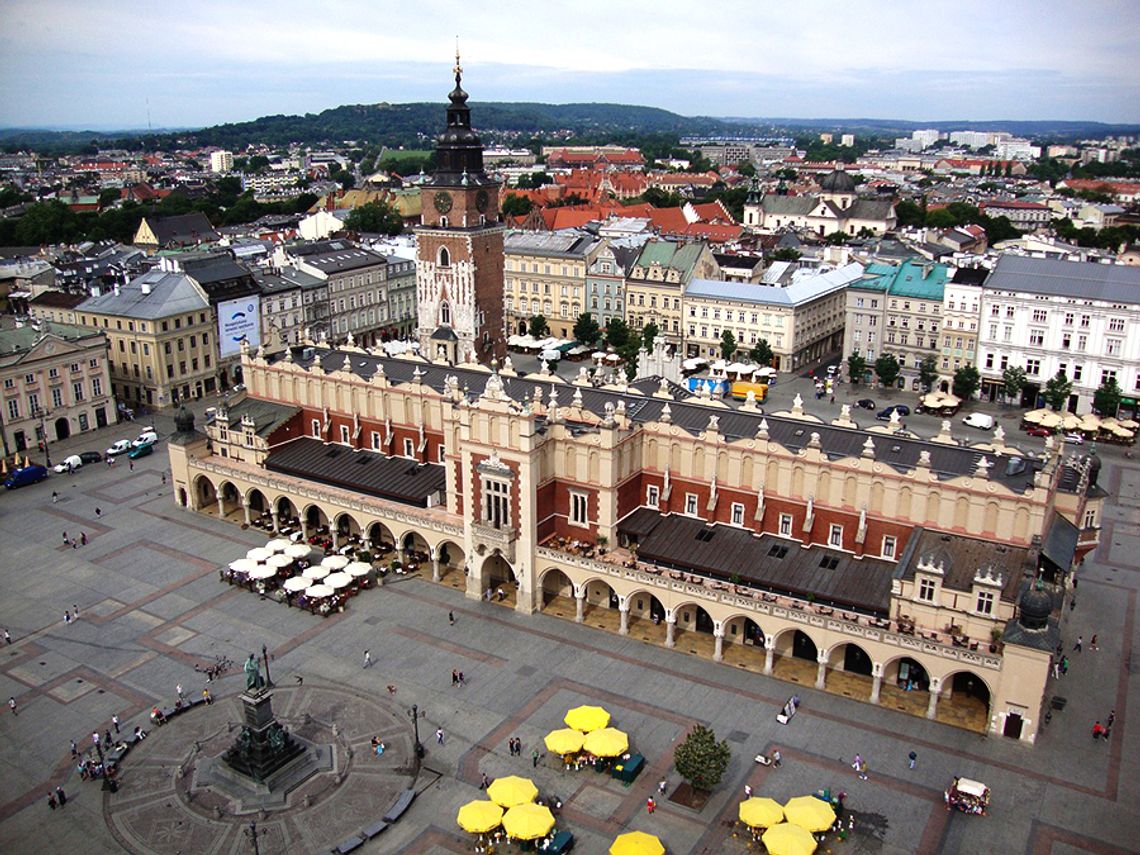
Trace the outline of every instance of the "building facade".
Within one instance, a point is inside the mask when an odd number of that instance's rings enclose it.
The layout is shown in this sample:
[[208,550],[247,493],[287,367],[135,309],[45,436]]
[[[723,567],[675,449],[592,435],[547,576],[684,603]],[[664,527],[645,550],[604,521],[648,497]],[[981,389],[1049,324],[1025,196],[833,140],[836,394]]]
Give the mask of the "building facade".
[[638,249],[627,246],[617,246],[608,239],[604,238],[586,272],[587,310],[603,329],[613,318],[624,319],[625,281],[627,272],[639,254]]
[[[184,414],[169,445],[176,504],[240,523],[265,514],[276,525],[296,519],[302,534],[326,525],[336,547],[353,538],[396,561],[418,561],[423,577],[458,587],[475,600],[502,588],[501,602],[527,614],[538,610],[752,671],[808,684],[977,730],[1032,741],[1037,733],[1059,616],[1075,565],[1097,544],[1103,492],[1096,485],[1096,456],[1064,459],[1050,440],[1044,458],[1028,458],[1016,475],[982,449],[924,442],[898,433],[896,425],[861,432],[845,413],[830,426],[794,407],[786,417],[725,410],[663,390],[653,397],[559,380],[540,388],[512,381],[513,373],[298,347],[275,359],[245,351],[250,410],[207,425],[203,435]],[[992,438],[998,454],[1012,453],[999,430]]]
[[603,243],[591,236],[578,233],[514,232],[505,237],[504,277],[505,313],[509,331],[522,335],[527,333],[529,319],[538,315],[544,316],[552,335],[564,338],[573,338],[573,326],[587,305],[587,276]]
[[951,389],[955,372],[961,368],[977,365],[977,352],[981,285],[988,271],[980,268],[958,268],[945,283],[942,312],[941,343],[941,352],[938,365],[940,377],[939,387],[946,391]]
[[720,277],[719,268],[708,245],[702,242],[684,243],[655,239],[646,243],[631,268],[626,279],[625,321],[633,331],[640,332],[650,323],[655,323],[663,340],[678,346],[682,346],[684,334],[682,302],[685,288],[692,279],[716,279]]
[[35,326],[27,325],[20,328],[0,330],[0,388],[4,400],[0,417],[5,455],[36,448],[42,439],[49,443],[115,423],[117,416],[109,366],[107,336],[96,330],[61,323],[41,322]]
[[416,301],[416,268],[413,260],[392,255],[387,255],[388,315],[389,323],[387,332],[389,336],[404,339],[412,337],[415,332],[417,318]]
[[382,255],[344,240],[331,240],[297,246],[291,250],[299,270],[325,282],[328,305],[328,338],[338,341],[350,340],[359,346],[371,346],[380,340],[381,334],[389,323],[389,311],[387,259]]
[[793,196],[776,193],[759,194],[756,184],[746,200],[743,211],[744,224],[758,231],[772,233],[780,230],[795,229],[810,231],[822,237],[837,232],[846,235],[865,233],[880,235],[895,228],[898,222],[892,200],[865,198],[857,196],[855,180],[843,170],[836,170],[820,179],[821,193],[817,196]]

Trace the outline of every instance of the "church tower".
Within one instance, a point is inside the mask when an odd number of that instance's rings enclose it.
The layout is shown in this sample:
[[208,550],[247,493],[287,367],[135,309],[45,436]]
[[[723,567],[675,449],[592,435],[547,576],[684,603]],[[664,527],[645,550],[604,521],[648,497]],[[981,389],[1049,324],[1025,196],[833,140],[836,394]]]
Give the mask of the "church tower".
[[416,269],[420,354],[435,361],[489,363],[493,357],[501,360],[506,354],[503,323],[504,226],[499,219],[499,184],[484,173],[482,142],[472,129],[467,95],[461,87],[461,68],[456,51],[455,89],[450,93],[446,128],[437,141],[437,168],[432,178],[421,186],[422,223],[417,229]]

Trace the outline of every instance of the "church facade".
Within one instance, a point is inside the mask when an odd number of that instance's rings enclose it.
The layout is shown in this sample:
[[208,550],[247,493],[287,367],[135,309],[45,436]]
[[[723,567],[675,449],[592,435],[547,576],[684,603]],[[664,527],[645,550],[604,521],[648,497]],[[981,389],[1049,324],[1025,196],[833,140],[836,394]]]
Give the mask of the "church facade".
[[842,170],[835,170],[820,180],[821,193],[817,196],[792,196],[775,193],[761,194],[755,181],[743,207],[744,224],[758,231],[772,233],[781,230],[805,230],[824,236],[837,232],[853,237],[864,231],[879,235],[896,227],[897,219],[892,200],[862,198],[857,195],[855,182],[849,174]]

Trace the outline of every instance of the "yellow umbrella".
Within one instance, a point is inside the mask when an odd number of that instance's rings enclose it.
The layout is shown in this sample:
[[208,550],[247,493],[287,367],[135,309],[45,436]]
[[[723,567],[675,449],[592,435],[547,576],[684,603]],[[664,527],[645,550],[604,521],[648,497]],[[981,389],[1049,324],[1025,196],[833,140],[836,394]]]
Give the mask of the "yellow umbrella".
[[1047,428],[1057,428],[1062,422],[1062,416],[1055,412],[1050,411],[1043,414],[1037,420],[1038,424]]
[[810,832],[822,832],[831,827],[835,821],[835,813],[831,806],[826,802],[813,796],[801,796],[790,799],[786,804],[784,809],[788,822],[801,827]]
[[557,754],[570,754],[581,751],[585,737],[582,732],[568,728],[555,730],[546,735],[544,742],[548,750]]
[[1028,411],[1022,415],[1022,421],[1030,423],[1039,423],[1042,417],[1049,411],[1040,409],[1038,410]]
[[611,716],[603,707],[585,705],[569,710],[563,721],[571,728],[584,732],[588,732],[606,727],[609,723]]
[[503,828],[510,837],[523,840],[533,840],[544,836],[549,833],[555,823],[554,816],[546,806],[529,803],[514,806],[509,809],[504,816],[502,822]]
[[784,817],[784,810],[774,799],[763,797],[750,797],[739,804],[739,820],[751,827],[771,827],[783,821]]
[[1062,427],[1064,430],[1068,430],[1079,429],[1077,428],[1095,430],[1095,428],[1088,428],[1082,425],[1082,419],[1073,413],[1065,413],[1062,417]]
[[463,830],[472,833],[485,833],[497,828],[502,822],[503,808],[491,801],[475,800],[462,806],[458,812],[457,823]]
[[817,844],[811,833],[797,825],[793,825],[789,823],[781,823],[766,830],[761,839],[770,855],[810,855],[815,851]]
[[664,855],[666,849],[656,836],[640,831],[633,831],[617,837],[609,849],[609,855]]
[[497,804],[508,808],[534,801],[538,794],[538,790],[535,784],[529,779],[511,775],[496,779],[487,787],[487,794],[490,799]]
[[584,750],[599,757],[614,757],[622,754],[628,750],[629,746],[628,734],[613,728],[605,728],[587,733],[584,742]]

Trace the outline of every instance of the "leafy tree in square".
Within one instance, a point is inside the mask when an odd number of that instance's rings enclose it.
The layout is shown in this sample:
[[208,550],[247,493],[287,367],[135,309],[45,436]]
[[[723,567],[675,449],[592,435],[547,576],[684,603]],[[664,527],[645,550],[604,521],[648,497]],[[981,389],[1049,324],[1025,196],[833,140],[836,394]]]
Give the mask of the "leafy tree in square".
[[709,792],[721,781],[729,763],[731,752],[726,740],[717,742],[714,731],[698,724],[692,730],[682,743],[677,746],[674,753],[674,763],[677,771],[695,790]]
[[980,387],[980,374],[975,366],[965,366],[955,371],[952,384],[954,394],[964,401],[970,399]]
[[1053,410],[1058,411],[1062,409],[1068,401],[1073,385],[1064,370],[1059,370],[1056,375],[1047,382],[1043,395],[1047,403]]
[[900,366],[896,357],[892,354],[888,353],[884,353],[877,358],[874,364],[874,370],[882,386],[889,388],[894,386],[900,373]]

